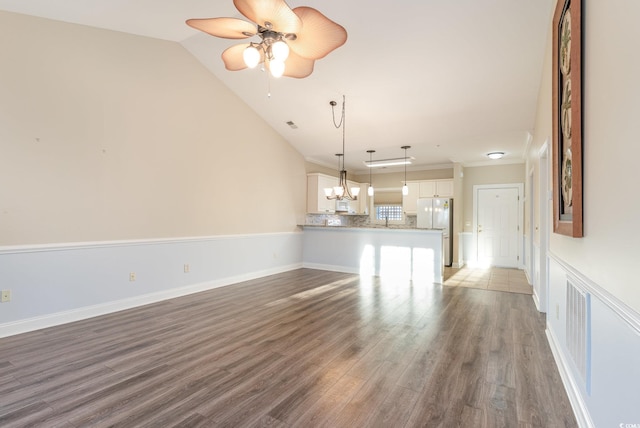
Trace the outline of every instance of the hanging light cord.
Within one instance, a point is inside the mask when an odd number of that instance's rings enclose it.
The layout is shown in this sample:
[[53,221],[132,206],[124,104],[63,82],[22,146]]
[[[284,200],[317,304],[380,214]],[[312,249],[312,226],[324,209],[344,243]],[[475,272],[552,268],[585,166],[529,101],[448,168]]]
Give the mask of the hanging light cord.
[[406,164],[407,155],[406,157],[407,148],[405,145],[404,152],[405,152],[404,159],[404,184],[406,187],[406,168],[407,162]]
[[345,138],[345,96],[343,95],[342,111],[339,123],[336,122],[335,109],[336,102],[331,102],[333,123],[335,128],[338,129],[342,126],[342,155],[343,153],[342,159],[342,163],[341,170],[344,170],[344,166]]

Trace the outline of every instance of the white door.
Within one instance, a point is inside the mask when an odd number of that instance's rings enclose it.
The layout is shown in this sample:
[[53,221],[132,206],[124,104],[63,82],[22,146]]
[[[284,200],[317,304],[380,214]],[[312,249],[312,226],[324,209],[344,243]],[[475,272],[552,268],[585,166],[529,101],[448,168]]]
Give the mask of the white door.
[[520,232],[519,209],[519,189],[515,187],[506,187],[502,188],[477,188],[477,255],[479,264],[487,266],[519,267],[519,236]]

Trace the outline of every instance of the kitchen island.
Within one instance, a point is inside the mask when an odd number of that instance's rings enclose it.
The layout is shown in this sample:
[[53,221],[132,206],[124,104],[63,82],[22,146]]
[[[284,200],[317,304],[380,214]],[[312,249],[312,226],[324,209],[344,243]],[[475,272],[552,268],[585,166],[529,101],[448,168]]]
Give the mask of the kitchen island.
[[401,277],[431,283],[442,283],[444,267],[443,250],[443,233],[439,230],[429,230],[410,228],[310,226],[304,225],[303,266],[309,268],[386,277]]

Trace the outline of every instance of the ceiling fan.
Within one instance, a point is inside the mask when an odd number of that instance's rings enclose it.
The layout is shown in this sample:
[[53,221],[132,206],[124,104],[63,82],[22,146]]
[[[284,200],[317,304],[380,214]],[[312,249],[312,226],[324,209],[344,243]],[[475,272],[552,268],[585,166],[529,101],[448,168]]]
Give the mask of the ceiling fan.
[[315,60],[320,59],[345,43],[347,38],[346,30],[314,8],[302,6],[291,9],[284,0],[233,0],[234,4],[238,11],[253,23],[240,19],[223,17],[203,19],[190,19],[185,22],[190,26],[213,36],[230,39],[243,39],[258,35],[261,40],[257,43],[253,42],[234,45],[222,52],[222,58],[227,70],[234,71],[255,67],[262,62],[274,77],[284,76],[302,78],[309,76],[313,71]]

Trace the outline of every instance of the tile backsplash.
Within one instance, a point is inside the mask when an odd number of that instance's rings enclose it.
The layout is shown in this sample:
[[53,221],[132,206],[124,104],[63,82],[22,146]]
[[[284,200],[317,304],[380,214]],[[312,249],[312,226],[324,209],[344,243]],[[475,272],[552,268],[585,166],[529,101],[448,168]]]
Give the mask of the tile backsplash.
[[[384,223],[371,223],[369,215],[350,215],[328,214],[306,214],[305,225],[314,226],[362,227],[385,227]],[[407,215],[403,223],[391,223],[386,227],[391,228],[399,228],[403,229],[410,228],[416,228],[416,216]]]

